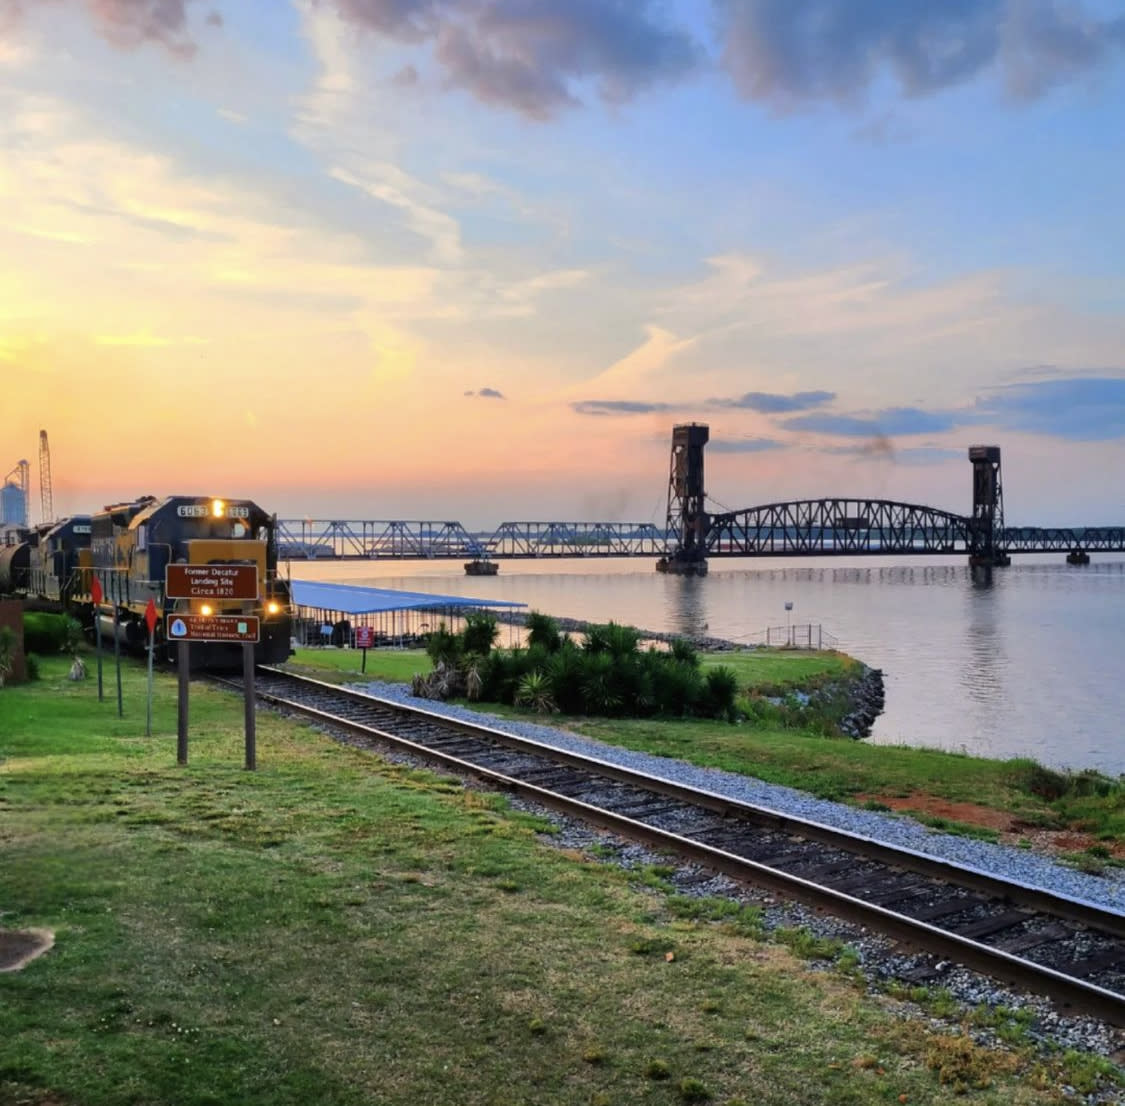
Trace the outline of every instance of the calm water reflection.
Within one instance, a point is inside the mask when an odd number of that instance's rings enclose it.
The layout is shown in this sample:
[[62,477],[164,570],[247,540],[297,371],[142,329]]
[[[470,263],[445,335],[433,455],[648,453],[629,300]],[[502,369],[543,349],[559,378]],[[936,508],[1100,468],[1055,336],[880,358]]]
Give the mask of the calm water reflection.
[[465,578],[459,562],[293,563],[293,576],[522,601],[548,613],[593,620],[617,620],[650,629],[749,640],[767,626],[785,625],[788,601],[794,623],[820,625],[840,639],[842,648],[886,672],[887,704],[871,741],[922,744],[995,756],[1029,755],[1051,764],[1125,772],[1125,741],[1120,720],[1125,716],[1125,561],[1097,561],[1084,568],[1067,566],[1060,558],[1017,558],[1011,567],[994,571],[989,579],[974,576],[961,559],[923,559],[905,565],[873,558],[846,562],[713,560],[707,579],[661,576],[646,559],[502,562],[499,577]]

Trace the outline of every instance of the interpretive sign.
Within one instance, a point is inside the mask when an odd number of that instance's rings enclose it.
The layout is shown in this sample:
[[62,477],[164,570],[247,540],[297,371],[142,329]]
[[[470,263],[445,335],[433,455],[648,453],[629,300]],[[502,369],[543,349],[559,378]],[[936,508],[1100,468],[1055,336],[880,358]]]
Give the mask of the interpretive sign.
[[249,600],[258,598],[258,571],[256,565],[224,565],[220,564],[200,565],[171,564],[166,567],[165,593],[168,598],[185,599],[222,599]]
[[200,616],[184,614],[178,614],[167,617],[167,639],[185,642],[196,641],[255,643],[260,640],[260,622],[257,616],[240,615],[220,616]]

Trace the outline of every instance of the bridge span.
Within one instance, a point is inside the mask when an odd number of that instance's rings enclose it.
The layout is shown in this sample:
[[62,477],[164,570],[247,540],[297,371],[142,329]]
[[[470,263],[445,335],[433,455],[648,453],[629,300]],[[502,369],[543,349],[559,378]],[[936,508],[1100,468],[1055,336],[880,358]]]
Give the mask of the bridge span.
[[973,469],[972,513],[963,515],[927,506],[870,498],[823,498],[775,503],[710,514],[704,487],[703,451],[710,429],[698,423],[674,427],[665,527],[648,522],[556,521],[508,521],[491,531],[469,532],[460,522],[423,520],[279,520],[277,531],[280,556],[287,559],[464,559],[469,573],[495,572],[494,562],[503,559],[595,557],[655,557],[658,570],[677,574],[704,575],[710,558],[893,555],[966,555],[974,566],[1008,565],[1012,554],[1061,552],[1071,564],[1088,564],[1090,553],[1125,552],[1125,526],[1068,528],[1004,527],[1000,447],[972,446],[967,453]]

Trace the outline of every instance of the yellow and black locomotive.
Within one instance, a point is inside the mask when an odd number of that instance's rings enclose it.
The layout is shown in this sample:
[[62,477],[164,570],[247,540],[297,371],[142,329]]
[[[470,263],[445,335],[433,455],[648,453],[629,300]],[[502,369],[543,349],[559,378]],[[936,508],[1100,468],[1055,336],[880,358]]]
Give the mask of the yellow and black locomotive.
[[[0,593],[21,594],[33,605],[57,607],[69,611],[89,629],[99,628],[104,641],[119,640],[126,648],[139,649],[148,644],[145,612],[151,599],[157,614],[155,637],[158,654],[174,662],[176,650],[165,629],[178,616],[256,615],[261,636],[254,650],[257,663],[276,663],[289,657],[292,623],[292,606],[287,582],[277,574],[276,520],[251,501],[173,495],[162,499],[146,496],[134,501],[110,506],[92,516],[80,516],[24,535],[24,542],[0,550]],[[252,600],[179,600],[165,596],[166,567],[170,565],[254,565],[257,573],[257,598]],[[193,642],[191,652],[192,668],[235,668],[241,664],[241,645],[225,642]]]

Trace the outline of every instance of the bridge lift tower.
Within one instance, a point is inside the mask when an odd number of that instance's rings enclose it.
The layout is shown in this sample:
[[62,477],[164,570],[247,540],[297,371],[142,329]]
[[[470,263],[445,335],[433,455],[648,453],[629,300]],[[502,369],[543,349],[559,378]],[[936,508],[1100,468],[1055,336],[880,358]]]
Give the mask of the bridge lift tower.
[[973,468],[973,509],[969,524],[968,540],[971,565],[975,567],[993,567],[1010,565],[1010,557],[1004,546],[1004,522],[1000,446],[969,446],[968,456]]
[[709,426],[692,423],[673,427],[673,433],[667,511],[667,531],[676,535],[676,549],[670,556],[660,558],[656,565],[657,571],[679,575],[707,575],[705,543],[710,523],[705,507],[704,468],[704,447],[709,439]]

